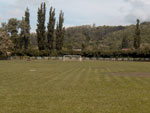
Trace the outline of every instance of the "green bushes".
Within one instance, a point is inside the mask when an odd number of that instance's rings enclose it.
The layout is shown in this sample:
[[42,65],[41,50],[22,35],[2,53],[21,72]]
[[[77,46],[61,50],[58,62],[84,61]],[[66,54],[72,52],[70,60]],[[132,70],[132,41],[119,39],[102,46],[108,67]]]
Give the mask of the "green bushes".
[[146,48],[146,49],[130,50],[126,51],[121,50],[115,51],[94,51],[86,52],[88,51],[83,52],[83,55],[81,56],[88,57],[97,57],[112,58],[124,58],[128,57],[135,58],[149,58],[150,56],[150,49]]
[[36,56],[34,57],[41,56],[49,56],[50,54],[51,53],[47,50],[37,51],[39,50],[33,49],[29,49],[25,51],[19,50],[20,51],[16,51],[12,54],[15,56],[31,56],[29,57]]
[[[14,56],[28,56],[32,57],[33,56],[35,57],[42,56],[40,57],[45,56],[49,56],[53,57],[57,56],[70,55],[80,55],[84,57],[90,57],[88,58],[96,57],[111,58],[129,58],[127,57],[136,58],[149,58],[150,56],[150,50],[149,48],[145,48],[145,49],[132,50],[128,50],[124,51],[123,50],[113,51],[102,51],[104,50],[98,51],[57,51],[55,50],[51,51],[45,50],[39,51],[35,49],[29,49],[25,51],[17,51],[12,54]],[[1,53],[0,56],[2,56]]]
[[0,60],[7,60],[8,57],[4,54],[0,52]]

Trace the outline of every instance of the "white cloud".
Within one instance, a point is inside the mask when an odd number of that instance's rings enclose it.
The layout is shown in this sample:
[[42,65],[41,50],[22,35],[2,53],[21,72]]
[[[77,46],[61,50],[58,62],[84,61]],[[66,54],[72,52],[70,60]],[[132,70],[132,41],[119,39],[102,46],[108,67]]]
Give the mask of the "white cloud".
[[37,16],[37,10],[40,5],[41,2],[46,2],[47,6],[47,19],[48,17],[48,11],[50,7],[51,6],[52,6],[57,9],[56,10],[57,17],[58,17],[59,11],[63,10],[65,14],[65,26],[81,25],[86,24],[91,24],[95,23],[97,25],[118,25],[123,24],[121,25],[130,24],[136,22],[137,17],[143,21],[149,20],[150,18],[150,0],[6,0],[4,1],[0,0],[0,8],[1,12],[0,17],[0,22],[4,22],[3,21],[13,17],[20,19],[24,16],[24,12],[27,6],[28,8],[29,6],[31,17],[31,22],[32,30],[36,30]]
[[39,6],[41,4],[39,3],[46,2],[46,4],[49,4],[49,1],[47,0],[16,0],[16,4],[22,6],[21,4],[25,4],[26,6],[24,7],[29,6]]
[[128,11],[126,17],[125,15],[125,20],[127,23],[131,23],[135,22],[138,17],[141,21],[149,21],[150,19],[150,1],[148,0],[125,0],[130,6],[130,10]]

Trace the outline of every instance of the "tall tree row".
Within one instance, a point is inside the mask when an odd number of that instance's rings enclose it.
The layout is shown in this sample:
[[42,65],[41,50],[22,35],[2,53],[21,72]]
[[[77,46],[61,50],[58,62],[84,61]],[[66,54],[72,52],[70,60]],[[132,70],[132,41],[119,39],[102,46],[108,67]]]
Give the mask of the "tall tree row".
[[40,8],[38,10],[38,15],[37,19],[38,17],[37,23],[38,21],[37,26],[37,30],[36,28],[37,36],[37,41],[39,49],[40,50],[44,50],[46,46],[45,41],[46,41],[46,37],[45,34],[46,30],[44,29],[46,29],[45,25],[45,21],[46,17],[45,19],[46,13],[46,4],[44,3],[42,3]]
[[[40,51],[43,50],[47,49],[48,50],[52,50],[56,49],[57,50],[61,50],[63,46],[63,42],[65,29],[63,28],[64,18],[64,13],[61,11],[59,15],[59,21],[57,22],[56,31],[55,28],[56,19],[55,16],[55,10],[52,6],[50,9],[49,14],[49,20],[47,26],[47,36],[46,33],[45,21],[46,13],[46,4],[44,3],[42,3],[40,8],[38,10],[38,16],[37,31],[36,29],[37,35],[37,39],[38,47]],[[54,42],[55,40],[55,35],[56,37],[56,42]],[[56,44],[56,46],[53,45]]]
[[59,15],[59,22],[57,22],[56,33],[56,50],[62,50],[64,37],[65,32],[65,28],[63,27],[64,19],[64,13],[61,11]]
[[[42,50],[50,50],[50,51],[55,49],[57,50],[61,50],[63,46],[64,35],[65,29],[63,28],[64,18],[64,13],[61,11],[59,15],[59,20],[57,23],[56,29],[55,30],[56,19],[55,14],[55,10],[52,6],[50,9],[49,14],[49,20],[47,24],[47,32],[46,29],[45,23],[46,19],[46,6],[45,1],[43,4],[42,2],[39,9],[38,7],[37,18],[37,26],[36,33],[38,49],[41,51]],[[6,29],[6,31],[12,41],[14,45],[14,51],[23,50],[25,51],[29,49],[30,39],[30,13],[28,7],[25,12],[25,14],[22,18],[22,20],[18,20],[14,18],[9,19],[8,24],[3,24],[3,29]]]
[[49,13],[49,21],[47,27],[47,41],[48,45],[47,46],[49,50],[53,50],[54,48],[54,42],[55,36],[54,38],[55,26],[55,20],[56,22],[55,13],[55,9],[52,8],[54,7],[51,7]]
[[134,48],[136,49],[140,48],[141,39],[140,32],[141,34],[140,27],[140,21],[141,20],[137,19],[136,30],[135,31],[134,44]]

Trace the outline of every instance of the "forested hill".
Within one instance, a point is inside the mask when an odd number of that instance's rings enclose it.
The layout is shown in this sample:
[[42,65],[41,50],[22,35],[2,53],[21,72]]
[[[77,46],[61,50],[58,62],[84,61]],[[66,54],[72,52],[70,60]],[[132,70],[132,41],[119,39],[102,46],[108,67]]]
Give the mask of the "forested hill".
[[[84,25],[84,26],[71,27],[66,29],[65,40],[64,46],[69,49],[78,48],[83,48],[87,50],[94,50],[98,49],[99,50],[104,49],[108,50],[109,49],[115,50],[117,49],[121,49],[122,45],[122,41],[124,37],[127,40],[128,44],[127,43],[127,48],[131,48],[133,47],[133,43],[135,32],[135,25],[123,26],[99,26],[97,27],[88,25]],[[150,45],[150,22],[144,22],[140,24],[141,34],[141,43],[142,47],[145,47]]]

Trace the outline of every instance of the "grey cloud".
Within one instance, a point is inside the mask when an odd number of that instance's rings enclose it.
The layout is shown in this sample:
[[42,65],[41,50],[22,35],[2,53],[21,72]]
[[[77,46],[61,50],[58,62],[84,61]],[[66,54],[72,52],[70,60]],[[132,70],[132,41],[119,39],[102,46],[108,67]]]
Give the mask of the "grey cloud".
[[146,0],[123,0],[130,5],[130,9],[126,15],[124,19],[124,21],[130,24],[131,23],[135,23],[137,18],[138,18],[142,21],[149,21],[150,19],[150,11],[149,13],[150,9],[150,1]]

